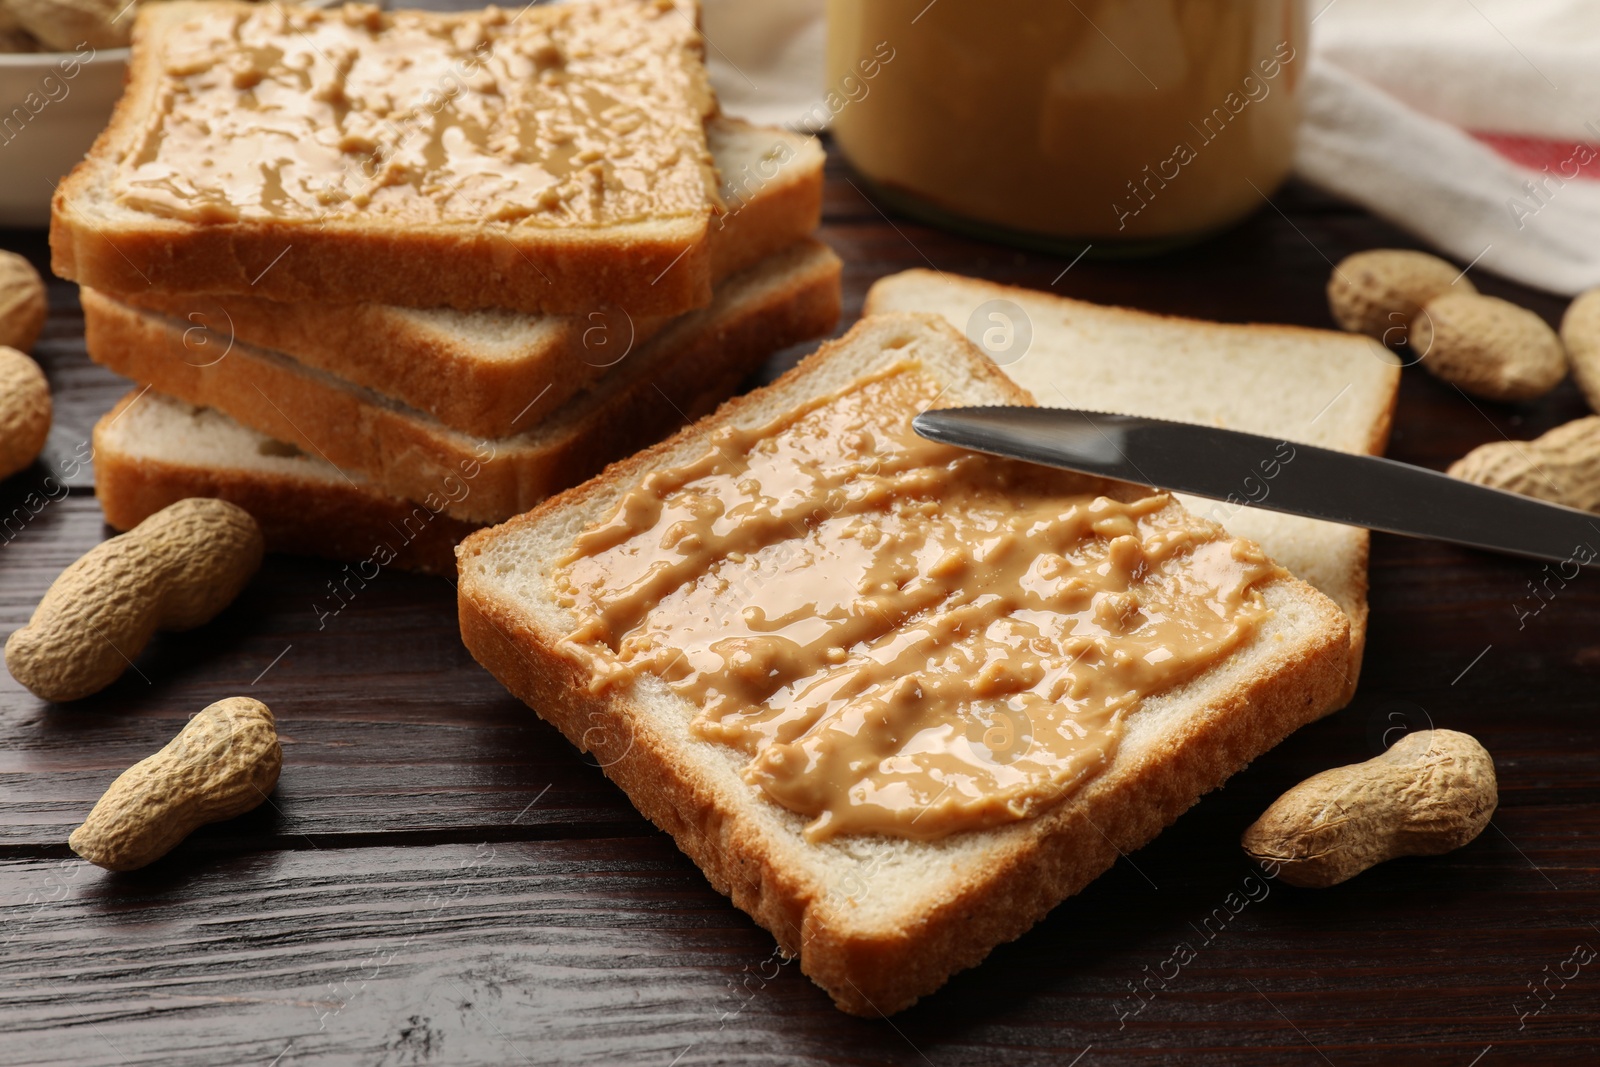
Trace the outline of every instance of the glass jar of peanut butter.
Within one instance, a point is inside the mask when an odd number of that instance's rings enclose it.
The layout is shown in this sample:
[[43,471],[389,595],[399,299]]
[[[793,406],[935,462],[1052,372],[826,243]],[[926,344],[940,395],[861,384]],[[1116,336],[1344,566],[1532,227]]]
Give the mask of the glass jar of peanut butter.
[[877,196],[910,215],[983,236],[1064,253],[1091,243],[1100,251],[1157,250],[1220,230],[1261,206],[1291,170],[1306,52],[1304,0],[828,0],[828,98],[836,142]]

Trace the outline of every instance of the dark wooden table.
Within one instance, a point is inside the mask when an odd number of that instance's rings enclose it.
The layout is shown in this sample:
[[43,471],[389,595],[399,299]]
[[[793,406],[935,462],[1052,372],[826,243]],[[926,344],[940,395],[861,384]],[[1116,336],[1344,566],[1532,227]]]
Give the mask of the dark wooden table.
[[[1575,948],[1600,945],[1599,576],[1580,575],[1526,619],[1539,566],[1379,535],[1372,554],[1372,625],[1360,694],[1349,708],[1296,734],[1028,934],[892,1021],[842,1016],[592,765],[477,667],[459,643],[449,582],[386,572],[321,629],[314,608],[337,565],[276,557],[218,622],[190,634],[160,637],[122,680],[92,700],[50,707],[0,676],[0,1063],[119,1064],[703,1063],[1394,1064],[1594,1063],[1600,1056],[1600,961],[1575,970]],[[1153,310],[1221,319],[1329,325],[1322,293],[1330,262],[1356,249],[1413,243],[1374,217],[1292,185],[1238,229],[1182,254],[1130,263],[1055,260],[953,237],[881,213],[834,162],[822,235],[845,260],[845,328],[874,278],[920,265]],[[1496,755],[1502,807],[1480,840],[1445,858],[1396,861],[1325,892],[1280,886],[1233,915],[1222,904],[1252,870],[1236,844],[1240,832],[1280,791],[1321,768],[1374,755],[1386,728],[1401,720],[1471,731]],[[203,830],[146,872],[114,876],[73,858],[64,841],[113,776],[169,739],[196,709],[233,693],[261,697],[280,717],[286,766],[272,803],[237,821]],[[1483,441],[1529,437],[1585,412],[1570,384],[1532,406],[1473,405],[1418,370],[1407,370],[1390,455],[1438,468]],[[19,626],[58,571],[106,535],[88,476],[33,515],[24,506],[44,467],[0,486],[0,519],[22,508],[20,530],[0,533],[0,630]],[[127,386],[86,361],[74,286],[52,283],[50,326],[37,351],[55,387],[57,418],[48,463],[84,447],[92,423]],[[1184,940],[1197,956],[1137,1011],[1132,992]],[[1480,286],[1558,319],[1563,302],[1473,273]],[[9,231],[0,242],[45,263],[43,234]]]

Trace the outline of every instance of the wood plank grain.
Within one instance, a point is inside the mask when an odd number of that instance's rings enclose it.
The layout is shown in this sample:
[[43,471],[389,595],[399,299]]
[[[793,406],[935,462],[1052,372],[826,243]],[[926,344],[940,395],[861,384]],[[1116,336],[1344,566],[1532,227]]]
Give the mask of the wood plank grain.
[[[1517,1017],[1533,1000],[1525,987],[1595,933],[1561,920],[1566,902],[1531,871],[1502,863],[1505,846],[1489,838],[1438,862],[1400,861],[1340,893],[1308,893],[1272,885],[1242,906],[1232,902],[1253,885],[1250,866],[1224,847],[1236,828],[1197,810],[1168,839],[1119,867],[1020,941],[889,1024],[840,1016],[792,964],[773,957],[770,939],[712,893],[693,867],[661,837],[316,850],[215,857],[123,877],[41,859],[8,865],[0,1007],[9,1024],[0,1063],[38,1063],[67,1041],[78,1063],[267,1062],[288,1048],[303,1062],[557,1063],[677,1062],[1063,1063],[1092,1044],[1096,1063],[1144,1063],[1178,1052],[1187,1063],[1337,1062],[1465,1062],[1486,1045],[1538,1039],[1541,1057],[1580,1053],[1597,1019],[1592,1002],[1558,989],[1538,1016]],[[1375,981],[1404,970],[1404,996],[1373,996]],[[1193,953],[1184,967],[1163,966],[1180,943]],[[1596,889],[1592,871],[1569,893]]]

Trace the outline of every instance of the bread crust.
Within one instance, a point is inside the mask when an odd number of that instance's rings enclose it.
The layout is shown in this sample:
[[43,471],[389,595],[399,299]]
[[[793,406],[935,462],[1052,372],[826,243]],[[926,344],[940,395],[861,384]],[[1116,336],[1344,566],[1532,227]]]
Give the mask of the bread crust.
[[[487,358],[443,316],[381,304],[281,303],[256,296],[217,296],[135,290],[110,293],[126,303],[200,325],[216,334],[219,348],[234,340],[274,350],[400,401],[466,434],[497,439],[534,425],[610,370],[612,351],[646,342],[671,323],[671,316],[604,314],[593,309],[581,316],[548,316],[527,320],[540,326],[540,334],[512,358]],[[713,120],[721,137],[769,135],[795,152],[779,174],[712,224],[707,235],[713,281],[718,282],[807,237],[820,221],[823,153],[815,143],[778,129],[763,130],[740,120],[723,117]]]
[[604,303],[631,308],[638,314],[674,315],[708,304],[711,298],[710,255],[705,243],[706,221],[666,221],[611,228],[602,234],[539,235],[514,241],[495,232],[464,233],[444,227],[410,227],[401,233],[375,232],[334,219],[315,229],[264,222],[244,222],[195,227],[168,220],[142,221],[136,228],[99,221],[73,203],[103,176],[92,156],[61,183],[53,197],[50,236],[53,270],[58,276],[106,291],[256,295],[281,303],[380,303],[421,308],[445,306],[461,310],[497,308],[533,313],[580,314]]
[[590,229],[478,224],[384,224],[339,216],[299,222],[269,220],[197,224],[141,212],[126,221],[109,218],[99,208],[121,159],[145,122],[160,82],[160,37],[190,14],[193,5],[175,2],[143,7],[136,22],[126,88],[110,120],[83,161],[59,185],[53,197],[50,236],[53,271],[61,277],[110,292],[206,293],[252,295],[280,302],[379,303],[413,307],[496,308],[536,313],[581,314],[603,303],[630,308],[633,314],[674,315],[707,304],[711,298],[711,252],[705,240],[715,202],[709,189],[704,211]]
[[656,440],[680,424],[690,411],[726,397],[761,360],[777,349],[829,332],[838,319],[840,262],[822,245],[806,241],[773,260],[774,271],[788,271],[781,284],[761,285],[762,266],[729,280],[725,300],[676,323],[633,356],[629,374],[608,376],[595,391],[571,402],[583,408],[554,439],[525,435],[495,440],[476,440],[285,358],[238,344],[221,358],[186,349],[183,324],[141,312],[93,290],[83,290],[86,344],[92,358],[114,371],[196,405],[212,407],[273,438],[291,443],[340,467],[356,469],[389,494],[419,502],[444,493],[447,478],[466,482],[471,490],[461,499],[447,501],[447,513],[468,522],[493,522],[513,515],[598,471],[609,461]]
[[[1333,603],[1296,579],[1283,578],[1267,586],[1270,597],[1311,607],[1314,623],[1220,696],[1186,717],[1130,773],[1103,773],[1068,800],[1030,821],[984,832],[1000,842],[982,865],[964,869],[953,891],[927,902],[907,924],[886,930],[857,922],[814,878],[784,855],[797,844],[778,840],[755,814],[766,801],[750,791],[730,793],[695,768],[633,691],[591,693],[587,666],[561,652],[561,634],[498,591],[470,562],[501,539],[548,522],[575,531],[590,499],[630,485],[718,425],[759,407],[785,389],[797,389],[827,361],[854,359],[853,337],[869,323],[893,319],[959,339],[940,318],[906,314],[868,319],[767,388],[726,403],[715,415],[505,524],[473,534],[458,548],[460,624],[464,643],[481,664],[581,749],[595,752],[601,766],[650,820],[669,833],[717,887],[773,934],[781,948],[848,1013],[868,1016],[898,1012],[943,984],[952,973],[981,961],[997,944],[1016,937],[1110,866],[1120,854],[1142,846],[1204,794],[1340,698],[1348,652],[1348,621]],[[971,372],[986,388],[985,402],[1033,403],[1028,394],[973,352]]]
[[125,410],[140,400],[143,390],[125,395],[93,428],[95,491],[108,524],[124,532],[176,501],[192,497],[217,497],[245,508],[260,524],[269,551],[355,562],[383,557],[380,546],[394,556],[386,566],[451,577],[455,571],[454,546],[481,526],[431,512],[423,506],[390,497],[367,485],[348,482],[293,481],[258,471],[169,463],[123,449],[112,429]]

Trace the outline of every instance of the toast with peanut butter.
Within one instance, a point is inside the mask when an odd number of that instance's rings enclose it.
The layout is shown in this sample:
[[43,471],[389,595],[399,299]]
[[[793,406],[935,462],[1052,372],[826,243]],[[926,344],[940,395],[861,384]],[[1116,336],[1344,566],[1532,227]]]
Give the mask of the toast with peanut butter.
[[601,379],[524,432],[494,439],[469,435],[378,393],[274,352],[238,342],[195,346],[195,328],[180,320],[139,310],[89,288],[82,291],[86,346],[92,359],[118,373],[197,406],[213,408],[260,432],[361,475],[390,496],[420,501],[471,469],[471,493],[460,499],[446,499],[445,513],[468,522],[498,522],[595,473],[608,462],[647,445],[727,398],[766,357],[783,347],[826,334],[836,325],[840,299],[840,261],[826,246],[809,238],[721,282],[709,306],[679,317],[647,342],[638,345]]
[[[375,304],[285,304],[250,296],[203,296],[146,291],[118,295],[124,302],[202,327],[187,334],[199,360],[203,341],[219,353],[233,340],[276,351],[415,408],[464,433],[502,438],[534,425],[671,322],[668,316],[634,316],[618,307],[576,316],[533,315],[497,310],[466,312]],[[728,209],[713,222],[709,235],[715,283],[809,236],[820,218],[823,151],[814,139],[721,116],[708,123],[707,134]]]
[[1030,397],[941,319],[928,314],[871,315],[780,379],[526,514],[468,537],[458,549],[460,622],[465,645],[508,689],[595,757],[608,775],[848,1013],[898,1012],[1028,928],[1263,752],[1342,699],[1349,621],[1330,600],[1164,493],[960,451],[917,438],[909,421],[928,406],[1031,403]]
[[387,12],[363,3],[329,9],[225,0],[176,0],[142,7],[135,25],[127,86],[107,128],[54,196],[51,231],[53,267],[60,276],[112,292],[244,294],[281,302],[355,303],[579,314],[612,304],[638,315],[675,315],[710,301],[712,256],[706,237],[713,215],[723,210],[704,127],[717,108],[705,74],[696,0],[600,0],[461,13]]
[[1348,333],[1280,325],[1216,323],[1111,307],[954,275],[912,270],[880,279],[867,294],[866,312],[912,311],[940,314],[958,328],[981,337],[983,330],[1011,328],[1011,344],[1027,332],[1027,351],[995,353],[1007,374],[1031,393],[1038,404],[1137,414],[1210,425],[1283,438],[1283,452],[1241,472],[1235,500],[1223,502],[1179,496],[1192,511],[1218,520],[1232,533],[1259,542],[1273,559],[1330,597],[1351,619],[1352,647],[1347,696],[1353,694],[1359,674],[1367,626],[1367,530],[1248,506],[1269,494],[1279,464],[1292,461],[1294,442],[1360,454],[1381,455],[1387,443],[1401,373],[1394,356],[1371,339]]

